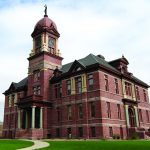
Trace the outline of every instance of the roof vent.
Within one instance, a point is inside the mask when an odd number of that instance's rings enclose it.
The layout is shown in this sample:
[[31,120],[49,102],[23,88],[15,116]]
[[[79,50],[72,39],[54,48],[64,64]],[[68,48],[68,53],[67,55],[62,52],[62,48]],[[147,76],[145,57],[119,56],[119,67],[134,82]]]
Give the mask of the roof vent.
[[104,56],[99,54],[98,56],[97,54],[98,57],[105,60],[105,57]]

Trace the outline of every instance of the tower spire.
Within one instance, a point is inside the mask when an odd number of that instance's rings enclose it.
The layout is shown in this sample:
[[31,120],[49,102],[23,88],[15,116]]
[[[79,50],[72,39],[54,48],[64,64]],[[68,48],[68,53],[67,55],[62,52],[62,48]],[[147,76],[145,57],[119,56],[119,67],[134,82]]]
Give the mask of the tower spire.
[[44,14],[45,12],[44,17],[48,17],[47,12],[47,5],[45,3],[44,8],[45,6]]

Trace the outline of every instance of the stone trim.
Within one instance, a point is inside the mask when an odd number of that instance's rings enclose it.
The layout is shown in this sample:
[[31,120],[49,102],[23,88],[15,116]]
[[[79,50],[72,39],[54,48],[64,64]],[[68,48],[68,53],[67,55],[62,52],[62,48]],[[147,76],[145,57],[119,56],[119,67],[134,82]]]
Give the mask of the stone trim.
[[125,127],[127,126],[122,124],[118,124],[104,123],[89,123],[89,124],[77,124],[65,125],[53,126],[51,127],[56,128],[61,127],[59,128],[63,127],[67,127],[65,128],[72,127],[80,127],[82,126],[85,127],[83,126],[87,127],[87,125],[90,127],[93,126],[105,126],[109,127],[107,126],[118,127]]
[[150,111],[150,108],[149,108],[138,106],[138,109],[146,110]]

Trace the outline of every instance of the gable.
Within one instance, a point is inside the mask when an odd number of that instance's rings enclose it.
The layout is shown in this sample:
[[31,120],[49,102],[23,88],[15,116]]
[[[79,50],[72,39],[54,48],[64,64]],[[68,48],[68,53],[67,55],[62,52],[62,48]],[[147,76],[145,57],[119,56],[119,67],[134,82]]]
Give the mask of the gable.
[[72,73],[70,72],[75,72],[80,71],[85,69],[85,66],[79,62],[80,61],[75,60],[68,71],[68,72]]
[[23,90],[26,88],[27,88],[28,77],[27,79],[27,77],[25,78],[19,82],[18,83],[12,82],[9,88],[8,87],[8,91],[7,89],[3,94],[7,94],[13,92]]
[[10,91],[15,91],[16,89],[16,85],[17,83],[12,82],[8,90],[8,91],[12,92]]

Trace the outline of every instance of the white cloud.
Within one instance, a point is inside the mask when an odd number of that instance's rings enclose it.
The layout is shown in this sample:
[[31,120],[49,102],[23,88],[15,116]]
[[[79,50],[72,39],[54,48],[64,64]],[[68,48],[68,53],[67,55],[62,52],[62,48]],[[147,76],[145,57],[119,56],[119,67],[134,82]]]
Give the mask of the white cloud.
[[[46,2],[48,6],[48,14],[50,18],[56,22],[61,36],[59,40],[59,47],[64,58],[63,64],[85,56],[90,53],[97,54],[101,54],[105,56],[107,60],[115,59],[124,54],[130,62],[129,69],[132,72],[138,77],[150,84],[150,80],[149,76],[150,72],[147,67],[150,62],[149,56],[150,52],[150,47],[149,43],[150,35],[150,21],[149,17],[150,11],[150,2],[146,0],[99,0],[101,1],[93,0],[81,0],[75,1],[71,0],[43,1],[30,1],[10,0],[5,3],[0,3],[0,36],[0,43],[1,47],[0,50],[1,54],[0,65],[1,70],[0,79],[1,86],[0,87],[0,93],[4,92],[9,86],[12,81],[17,82],[26,76],[27,74],[28,63],[26,59],[32,47],[32,39],[30,36],[37,21],[43,17],[44,5]],[[0,95],[0,108],[3,108],[4,96]],[[2,115],[0,115],[0,120],[2,120]]]

